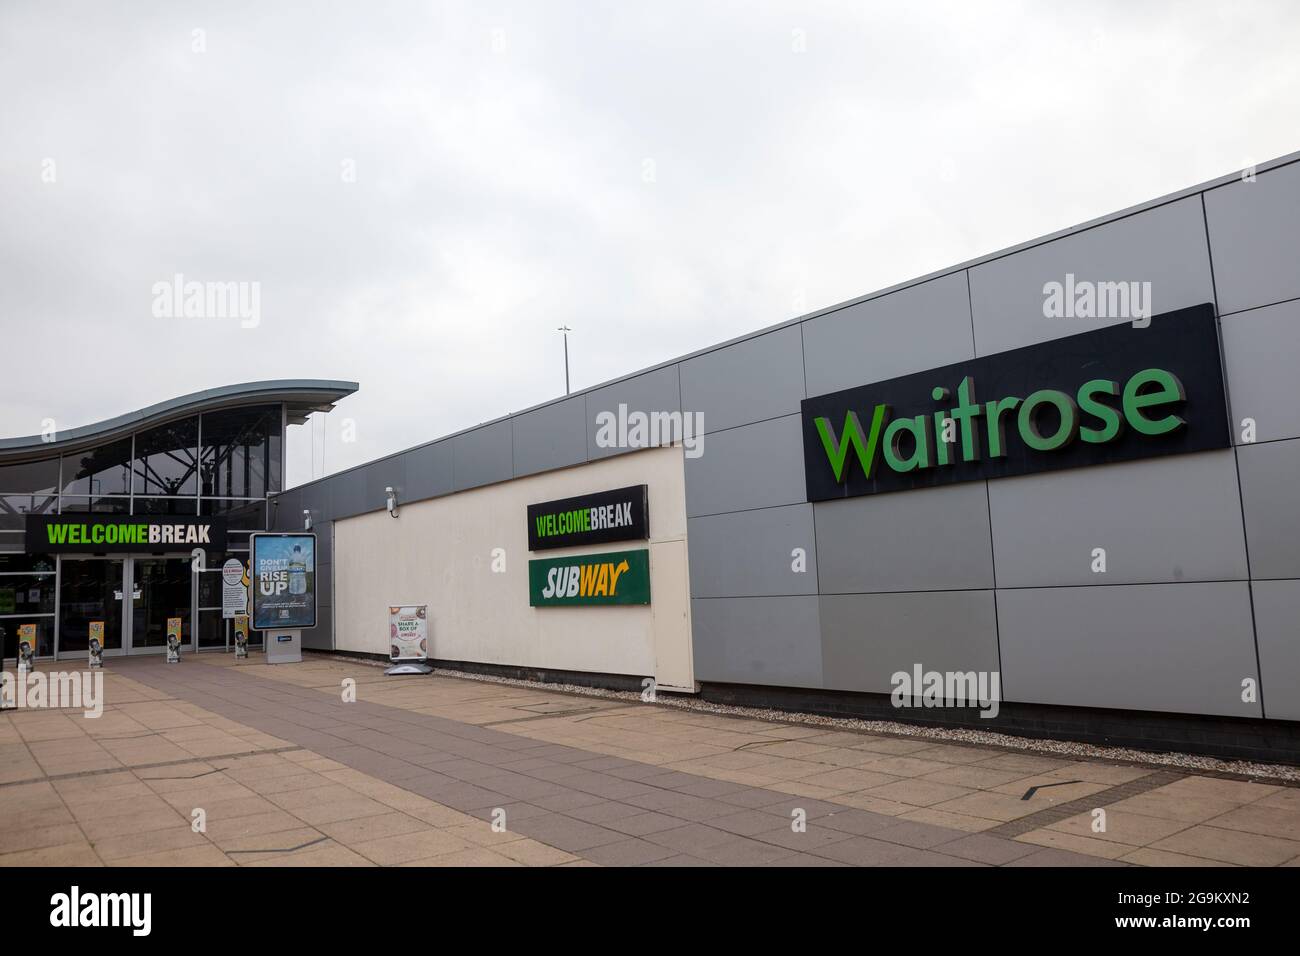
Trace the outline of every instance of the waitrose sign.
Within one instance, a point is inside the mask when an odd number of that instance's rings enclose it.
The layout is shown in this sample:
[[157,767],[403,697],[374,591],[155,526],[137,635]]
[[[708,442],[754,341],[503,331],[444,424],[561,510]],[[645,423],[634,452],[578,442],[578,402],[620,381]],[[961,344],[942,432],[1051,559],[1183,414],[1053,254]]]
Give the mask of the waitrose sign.
[[227,541],[225,518],[215,517],[72,515],[27,515],[24,548],[29,553],[114,553],[205,550],[224,551]]
[[805,400],[802,405],[806,484],[810,502],[1227,447],[1230,441],[1214,306],[1207,304],[1154,317],[1148,327],[1114,326]]

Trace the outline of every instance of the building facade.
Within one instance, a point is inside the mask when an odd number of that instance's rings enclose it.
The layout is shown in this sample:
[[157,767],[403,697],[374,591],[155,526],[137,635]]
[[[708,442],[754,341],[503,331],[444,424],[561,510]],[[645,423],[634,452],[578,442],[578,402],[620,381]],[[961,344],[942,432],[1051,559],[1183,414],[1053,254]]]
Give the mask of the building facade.
[[[233,386],[189,395],[96,425],[0,442],[0,618],[6,659],[15,657],[20,628],[34,626],[37,658],[86,658],[90,622],[103,623],[105,655],[160,653],[165,649],[168,619],[181,619],[183,646],[191,650],[226,650],[232,638],[229,622],[222,619],[220,568],[228,556],[247,560],[249,534],[269,528],[268,501],[284,487],[284,430],[356,389],[354,382],[278,381]],[[205,548],[196,562],[194,542],[175,530],[219,529],[219,547]]]
[[[494,666],[632,676],[731,699],[1143,743],[1187,741],[1236,754],[1293,754],[1300,711],[1300,513],[1300,406],[1286,395],[1300,351],[1300,274],[1291,257],[1300,236],[1300,156],[1290,156],[722,344],[279,494],[284,529],[308,509],[322,538],[322,615],[305,646],[385,655],[386,604],[419,600],[430,605],[432,657]],[[526,573],[541,554],[528,551],[525,504],[644,482],[650,487],[649,542],[654,594],[648,608],[530,607]],[[981,723],[968,712],[891,709],[897,673],[996,672],[1003,702],[999,718]],[[642,413],[700,423],[700,442],[661,442],[652,434],[610,442],[608,425]],[[894,415],[938,412],[930,432],[870,442],[875,405]],[[960,433],[937,440],[947,417],[967,399],[977,404],[982,451],[968,462]],[[989,430],[987,399],[1036,405],[1019,431],[1013,403]],[[921,437],[950,462],[941,469],[915,451]],[[396,519],[384,510],[390,487],[400,503]],[[1106,404],[1114,406],[1116,435],[1107,433]]]
[[[388,657],[390,606],[428,604],[430,658],[511,673],[701,694],[714,699],[1300,761],[1300,404],[1287,397],[1300,353],[1300,275],[1291,258],[1300,235],[1300,153],[715,346],[291,489],[281,490],[279,449],[259,454],[265,479],[250,485],[210,484],[204,464],[225,460],[208,427],[226,406],[172,408],[97,434],[0,446],[0,498],[8,512],[110,508],[137,514],[231,514],[229,554],[246,553],[245,530],[301,531],[307,514],[317,542],[318,626],[303,634],[305,648]],[[160,608],[187,608],[198,648],[227,646],[219,621],[208,618],[203,575],[183,573],[184,555],[46,556],[20,545],[17,524],[0,526],[0,625],[38,619],[44,652],[79,654],[83,619],[120,599],[123,651],[156,646],[156,612],[137,608],[155,573],[174,576]],[[329,406],[356,386],[311,382],[296,396],[277,383],[234,404],[282,409],[281,422]],[[1001,703],[997,710],[922,692],[930,677],[983,679]]]

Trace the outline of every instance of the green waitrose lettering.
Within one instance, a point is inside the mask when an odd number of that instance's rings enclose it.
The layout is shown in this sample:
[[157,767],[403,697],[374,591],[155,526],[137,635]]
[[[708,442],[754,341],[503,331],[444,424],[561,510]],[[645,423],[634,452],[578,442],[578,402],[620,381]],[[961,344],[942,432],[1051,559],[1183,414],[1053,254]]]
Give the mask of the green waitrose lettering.
[[[968,375],[957,385],[957,404],[947,409],[889,422],[890,405],[882,403],[873,407],[870,424],[865,428],[857,411],[849,409],[838,437],[827,417],[816,417],[813,421],[837,483],[847,477],[851,451],[867,478],[874,476],[878,458],[897,473],[953,464],[949,441],[944,440],[945,428],[951,429],[963,463],[1007,456],[1007,429],[1014,427],[1022,443],[1034,451],[1048,453],[1062,449],[1078,440],[1091,444],[1104,444],[1118,438],[1127,426],[1140,434],[1153,437],[1168,434],[1186,425],[1184,419],[1166,407],[1185,400],[1185,390],[1176,375],[1163,369],[1151,368],[1138,371],[1123,385],[1107,379],[1093,379],[1080,386],[1074,396],[1055,389],[1040,389],[1023,398],[1012,396],[980,403],[976,398],[974,381]],[[1055,428],[1049,433],[1042,432],[1040,411],[1049,406],[1054,410]],[[931,392],[935,402],[950,399],[950,390],[938,385]]]

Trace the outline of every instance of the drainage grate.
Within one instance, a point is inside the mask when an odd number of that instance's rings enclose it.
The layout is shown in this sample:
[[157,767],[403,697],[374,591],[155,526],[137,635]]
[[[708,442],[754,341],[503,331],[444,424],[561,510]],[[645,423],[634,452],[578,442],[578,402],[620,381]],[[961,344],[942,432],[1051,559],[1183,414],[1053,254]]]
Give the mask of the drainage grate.
[[985,831],[989,835],[1007,838],[1012,838],[1094,809],[1111,805],[1124,799],[1142,794],[1177,781],[1188,775],[1180,771],[1160,770],[1137,779],[1069,802],[1052,806]]

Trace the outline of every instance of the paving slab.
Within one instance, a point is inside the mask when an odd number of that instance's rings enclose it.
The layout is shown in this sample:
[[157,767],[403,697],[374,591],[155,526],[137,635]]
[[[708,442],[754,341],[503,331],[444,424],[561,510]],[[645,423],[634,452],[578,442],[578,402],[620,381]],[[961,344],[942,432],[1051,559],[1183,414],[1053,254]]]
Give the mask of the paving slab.
[[[151,860],[164,865],[578,865],[880,866],[1179,865],[1186,862],[1284,866],[1300,858],[1300,790],[1294,787],[941,741],[826,729],[789,722],[722,716],[442,675],[395,682],[364,662],[309,655],[301,665],[267,668],[255,658],[237,663],[224,655],[201,655],[173,668],[156,659],[113,661],[103,722],[43,711],[0,718],[4,753],[31,776],[0,785],[0,865],[46,860],[52,866]],[[1084,802],[1106,807],[1111,827],[1094,835]],[[338,690],[346,676],[357,681],[358,700],[345,704]],[[208,814],[205,833],[188,826],[195,807]]]

